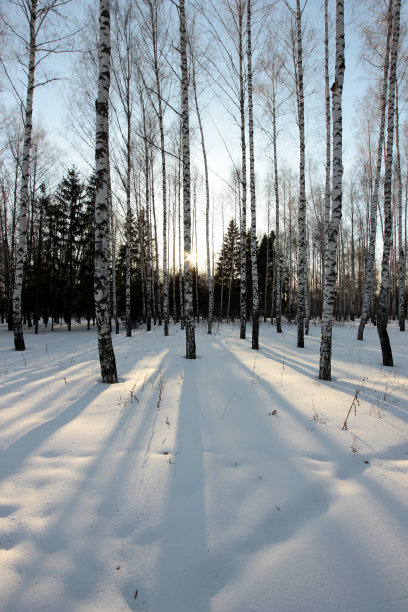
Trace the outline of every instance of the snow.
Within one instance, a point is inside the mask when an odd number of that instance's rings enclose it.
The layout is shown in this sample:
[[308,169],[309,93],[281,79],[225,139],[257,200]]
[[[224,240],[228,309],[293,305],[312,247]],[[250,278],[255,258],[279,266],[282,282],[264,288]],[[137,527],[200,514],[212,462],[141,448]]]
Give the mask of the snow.
[[[329,383],[317,380],[321,328],[313,325],[304,350],[296,348],[296,327],[286,325],[280,336],[268,323],[260,326],[260,351],[251,350],[250,327],[247,341],[239,340],[238,326],[221,324],[210,337],[203,323],[196,330],[198,360],[185,360],[185,333],[172,326],[167,339],[159,326],[149,333],[138,329],[131,338],[113,336],[120,382],[112,386],[101,384],[95,331],[78,324],[69,334],[64,327],[25,333],[27,350],[23,353],[12,351],[12,333],[0,328],[0,611],[5,612],[91,612],[95,611],[184,612],[323,612],[356,610],[364,612],[406,612],[408,608],[408,364],[405,335],[392,323],[389,329],[396,367],[383,368],[376,328],[366,326],[364,343],[356,340],[357,324],[336,325],[333,332],[333,380]],[[348,430],[341,429],[358,390],[356,402],[348,418]]]

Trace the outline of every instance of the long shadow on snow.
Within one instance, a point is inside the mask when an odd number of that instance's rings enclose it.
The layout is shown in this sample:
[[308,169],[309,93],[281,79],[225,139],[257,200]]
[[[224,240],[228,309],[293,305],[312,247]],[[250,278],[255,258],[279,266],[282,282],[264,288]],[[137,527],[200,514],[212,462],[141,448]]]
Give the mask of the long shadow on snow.
[[28,456],[46,440],[60,429],[78,417],[81,412],[94,400],[103,392],[103,388],[102,382],[94,385],[79,399],[71,404],[61,413],[57,417],[39,425],[24,435],[7,448],[0,453],[0,481],[18,471]]
[[[273,398],[269,406],[290,416],[295,420],[297,424],[306,429],[311,422],[301,411],[296,408],[293,402],[289,402],[284,394],[275,386],[261,376],[257,376],[257,388],[259,385],[267,397]],[[352,453],[347,452],[343,447],[336,443],[338,450],[335,457],[332,456],[333,448],[334,444],[332,439],[328,440],[327,436],[323,429],[315,427],[309,434],[318,439],[325,452],[317,456],[318,460],[326,456],[329,460],[337,459],[340,463],[342,467],[339,472],[339,478],[346,478],[349,470],[352,470],[350,475],[354,475],[355,458]],[[251,370],[235,356],[233,352],[229,352],[229,357],[234,359],[237,367],[240,368],[247,379],[249,384],[253,375]],[[349,388],[344,391],[350,393],[350,395],[354,395],[355,389],[352,385],[344,385]],[[262,354],[269,360],[269,352],[261,348],[258,354]],[[359,464],[360,471],[364,471],[367,467],[362,460]],[[248,350],[252,350],[248,344]],[[255,406],[257,401],[254,401]]]
[[[318,440],[320,447],[324,449],[317,452],[308,453],[307,459],[311,459],[318,462],[335,462],[336,472],[335,470],[334,477],[340,480],[346,480],[350,478],[358,478],[369,468],[369,464],[364,463],[363,458],[355,455],[347,450],[332,438],[328,439],[325,429],[317,426],[309,430],[311,435]],[[266,394],[272,397],[279,396],[275,407],[294,418],[298,423],[306,425],[309,421],[304,416],[292,403],[288,402],[285,396],[275,387],[270,382],[258,377],[259,384],[267,390]],[[252,375],[251,370],[244,364],[231,352],[230,355],[245,374],[250,379]],[[337,384],[346,393],[350,393],[353,397],[356,387],[347,381],[343,381]],[[379,484],[376,488],[367,482],[363,484],[360,480],[360,484],[368,488],[376,489],[376,495],[381,503],[385,492],[381,494]],[[378,455],[365,452],[363,457],[368,457],[370,460],[376,458],[387,460],[387,452]],[[333,448],[337,449],[333,456]],[[263,347],[259,353],[264,353]],[[392,448],[387,451],[392,453]],[[403,449],[398,447],[399,452]],[[322,382],[322,384],[332,384]],[[268,358],[268,354],[264,355]]]
[[199,409],[196,362],[185,360],[184,375],[179,404],[177,447],[179,451],[174,460],[173,471],[169,484],[164,523],[162,527],[163,538],[158,573],[158,582],[160,589],[156,611],[167,610],[197,612],[206,612],[210,610],[208,589],[206,531],[204,486],[203,447]]
[[[279,430],[278,420],[269,419],[268,424],[273,423],[273,429],[266,424],[258,442],[261,449],[265,445],[263,433],[270,436],[270,443],[274,454],[282,457],[282,465],[276,464],[273,469],[279,470],[287,462],[291,471],[290,478],[299,480],[299,475],[303,480],[299,488],[277,512],[275,507],[265,513],[249,535],[238,538],[236,549],[246,556],[250,555],[265,547],[270,547],[290,539],[296,531],[306,523],[318,518],[329,510],[329,500],[333,492],[328,486],[332,477],[328,474],[322,474],[309,469],[299,469],[297,465],[302,465],[302,457],[307,455],[298,451],[288,462],[287,455],[288,447]],[[381,486],[364,477],[362,473],[367,467],[360,458],[354,456],[332,440],[328,440],[325,432],[317,428],[310,434],[317,438],[324,451],[308,453],[311,459],[320,463],[333,463],[338,472],[334,476],[341,480],[349,478],[358,481],[361,487],[372,493],[380,504],[384,504],[385,492]],[[360,558],[361,566],[367,567],[367,550],[360,550],[348,531],[340,536],[344,543],[342,555]],[[266,392],[278,397],[279,410],[291,416],[297,421],[305,419],[269,382],[263,381]],[[378,568],[372,563],[365,572],[364,580],[368,585],[377,584],[377,595],[385,600],[390,595],[386,580],[378,583]],[[218,565],[225,568],[224,572],[232,573],[233,563],[228,551],[221,550],[213,561]],[[245,373],[241,380],[250,380],[252,372],[231,353],[225,361],[231,363],[231,356],[235,361],[235,365],[230,365],[231,372],[235,371],[237,366]],[[403,524],[404,509],[401,503],[397,503],[394,514],[399,523]],[[265,476],[261,484],[273,486],[274,474],[273,470]],[[340,531],[342,527],[329,520],[330,531]],[[258,403],[254,400],[247,408],[254,411],[254,421],[258,415],[255,411]],[[354,580],[355,576],[348,576],[344,586],[347,587],[347,580]],[[271,563],[279,562],[275,557],[271,557]],[[328,558],[331,558],[328,550]]]
[[[133,452],[128,453],[126,449],[137,450],[150,435],[150,428],[155,426],[157,415],[154,410],[157,400],[153,391],[151,400],[144,405],[143,393],[139,404],[129,404],[123,410],[114,428],[104,442],[99,452],[85,468],[80,483],[64,501],[63,508],[59,507],[58,517],[37,541],[38,551],[36,559],[30,558],[31,583],[15,593],[12,599],[19,610],[29,610],[24,604],[26,595],[35,591],[36,584],[47,578],[48,571],[47,566],[54,555],[58,556],[62,553],[70,562],[68,572],[65,568],[57,580],[60,591],[55,595],[63,599],[65,589],[71,589],[75,585],[75,595],[79,602],[92,599],[93,593],[103,591],[105,581],[110,581],[115,559],[106,557],[105,543],[111,534],[127,539],[135,526],[136,504],[134,515],[126,507],[122,507],[124,495],[133,491],[132,475],[135,479],[135,464]],[[132,610],[136,602],[134,598],[135,584],[140,585],[134,575],[126,579],[125,574],[121,580],[123,598]],[[83,408],[97,397],[98,393],[90,394],[99,387],[99,394],[107,387],[100,384],[82,397]],[[155,367],[159,370],[164,367],[168,359],[168,354]],[[79,415],[80,409],[64,422],[60,421],[60,427]],[[85,508],[88,522],[81,520]],[[129,518],[129,522],[123,520],[122,512]],[[121,452],[120,460],[114,455]],[[38,444],[32,444],[32,451]],[[119,556],[115,562],[121,563]],[[112,410],[120,409],[113,405]],[[124,434],[127,439],[124,445]],[[120,555],[120,550],[114,551]]]
[[[295,371],[302,376],[306,376],[314,380],[318,381],[318,362],[315,367],[306,365],[299,357],[299,361],[293,354],[288,355],[286,346],[285,351],[273,348],[269,346],[261,346],[259,353],[279,364],[284,363],[285,367],[288,367]],[[369,396],[365,397],[364,390],[366,385],[368,393],[370,389],[369,384],[357,380],[354,382],[333,376],[331,381],[319,381],[319,384],[323,385],[335,391],[340,391],[350,396],[350,404],[345,405],[344,416],[340,415],[339,425],[341,425],[341,419],[346,417],[348,409],[358,389],[364,392],[360,395],[360,401],[366,401]],[[399,411],[403,413],[405,418],[404,408],[399,407],[395,407],[393,412],[395,417],[405,420],[402,416],[400,417],[395,413]],[[304,349],[296,349],[300,351],[300,355],[305,355]],[[375,405],[375,398],[373,398],[372,404]],[[336,367],[334,362],[333,369]]]

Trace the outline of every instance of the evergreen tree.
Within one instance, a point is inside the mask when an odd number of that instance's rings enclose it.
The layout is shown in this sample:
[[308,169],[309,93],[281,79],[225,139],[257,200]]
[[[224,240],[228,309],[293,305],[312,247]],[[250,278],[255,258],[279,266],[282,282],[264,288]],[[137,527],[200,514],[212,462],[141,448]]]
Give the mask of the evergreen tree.
[[[275,258],[275,233],[271,231],[270,235],[264,234],[259,245],[257,253],[259,290],[260,294],[259,295],[260,304],[272,304],[273,273]],[[267,316],[266,312],[263,316]],[[267,294],[265,297],[265,290]]]
[[[239,298],[239,283],[241,262],[240,243],[240,229],[233,218],[229,223],[225,234],[216,266],[215,279],[215,283],[220,295],[220,318],[223,319],[224,311],[228,319],[231,314],[233,316],[239,312],[239,305],[236,303]],[[224,298],[224,287],[227,292]]]
[[63,299],[64,303],[64,311],[63,316],[69,332],[71,329],[71,323],[74,305],[77,298],[77,289],[76,285],[79,274],[80,262],[84,245],[80,238],[83,231],[83,210],[85,199],[85,189],[83,184],[76,169],[72,168],[67,174],[61,182],[57,190],[56,197],[56,204],[63,216],[65,228],[62,231],[61,236],[62,246],[61,251],[62,285],[64,293]]

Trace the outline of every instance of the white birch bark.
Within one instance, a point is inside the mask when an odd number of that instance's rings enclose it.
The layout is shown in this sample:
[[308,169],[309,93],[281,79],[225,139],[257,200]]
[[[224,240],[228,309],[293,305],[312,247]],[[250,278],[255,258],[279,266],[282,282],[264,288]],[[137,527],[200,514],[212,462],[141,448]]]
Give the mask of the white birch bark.
[[305,308],[304,331],[304,335],[309,335],[310,317],[310,291],[308,269],[309,271],[309,241],[308,236],[306,231],[306,265],[305,272],[304,277],[305,275],[305,288],[304,292],[305,300],[304,298]]
[[325,265],[325,280],[323,314],[321,335],[319,377],[323,380],[331,380],[332,327],[332,322],[335,294],[336,272],[337,241],[342,212],[342,177],[343,173],[342,156],[342,98],[345,64],[344,50],[345,46],[344,25],[344,0],[336,0],[336,51],[335,80],[332,86],[333,114],[333,177],[332,182],[333,188],[331,217],[328,232],[328,240]]
[[95,156],[96,178],[95,217],[95,264],[94,287],[96,317],[98,336],[99,359],[101,367],[102,381],[108,383],[117,383],[116,361],[113,349],[110,328],[109,297],[109,217],[108,194],[108,122],[110,75],[110,0],[100,0],[99,29],[100,34],[99,45],[99,64],[98,97],[96,103],[96,137]]
[[280,238],[280,210],[279,191],[278,170],[277,147],[276,102],[276,94],[277,84],[275,80],[272,85],[272,118],[273,140],[274,181],[275,199],[275,279],[276,291],[275,304],[276,326],[277,333],[282,333],[282,327],[281,323],[282,317],[281,279],[282,259],[282,252]]
[[126,95],[127,107],[126,115],[127,119],[127,138],[126,147],[127,161],[126,184],[126,230],[125,275],[125,322],[126,336],[130,338],[132,334],[131,329],[131,246],[132,230],[131,226],[132,222],[131,205],[131,124],[130,89],[128,86]]
[[190,164],[189,107],[189,81],[187,61],[187,40],[185,6],[184,0],[180,0],[179,6],[180,28],[181,79],[182,125],[182,149],[183,171],[183,215],[184,237],[184,319],[186,334],[186,359],[196,359],[195,328],[192,317],[193,307],[192,278],[191,245],[191,187]]
[[239,59],[239,76],[240,98],[241,143],[241,184],[242,188],[241,213],[240,248],[241,257],[240,270],[240,339],[246,339],[247,282],[246,265],[246,234],[247,194],[246,165],[246,146],[245,123],[245,98],[244,75],[243,25],[243,1],[239,0],[237,4],[238,16],[238,31],[239,41],[238,45]]
[[146,110],[142,94],[142,90],[140,88],[140,105],[142,113],[142,119],[144,143],[144,163],[145,185],[145,199],[146,221],[147,226],[146,229],[147,238],[145,247],[146,251],[146,328],[147,332],[151,331],[152,303],[152,272],[151,249],[152,234],[151,230],[150,197],[149,182],[150,184],[148,137],[147,129]]
[[386,45],[384,60],[383,80],[380,107],[380,126],[375,177],[370,209],[370,228],[369,245],[366,266],[366,270],[364,286],[362,312],[359,325],[357,339],[363,341],[364,328],[368,320],[372,289],[374,281],[375,257],[375,252],[377,225],[378,198],[381,174],[382,157],[385,133],[385,124],[388,86],[388,77],[390,61],[390,50],[392,26],[392,0],[390,0],[388,11],[388,23]]
[[178,206],[177,210],[178,226],[178,242],[179,252],[178,256],[179,270],[178,274],[179,296],[179,317],[181,330],[184,330],[184,289],[183,266],[182,239],[182,229],[181,224],[182,220],[181,213],[181,170],[182,162],[181,158],[182,152],[180,147],[178,170],[177,193],[177,202]]
[[30,13],[29,28],[30,32],[29,37],[29,49],[28,80],[26,96],[23,154],[22,159],[22,174],[20,196],[19,218],[18,225],[18,240],[16,254],[13,300],[13,318],[14,344],[15,350],[21,351],[25,351],[25,345],[22,324],[22,319],[21,302],[25,254],[27,242],[27,212],[29,197],[29,178],[32,130],[33,99],[35,84],[36,52],[36,33],[37,11],[37,0],[33,0],[29,3]]
[[393,359],[391,346],[387,330],[388,316],[388,308],[390,273],[390,255],[392,244],[392,171],[394,136],[395,98],[397,62],[400,26],[400,0],[394,0],[393,5],[392,32],[392,39],[388,98],[387,131],[384,189],[384,229],[383,252],[381,270],[381,282],[378,308],[377,329],[381,347],[384,366],[393,366]]
[[[330,220],[331,196],[331,121],[330,98],[329,69],[329,44],[328,21],[328,0],[325,0],[325,37],[324,41],[325,53],[325,105],[326,127],[326,157],[325,180],[325,195],[324,218],[324,230],[325,234],[324,247],[324,252],[326,252],[327,246],[328,227]],[[324,291],[324,267],[323,265],[322,284],[322,294]]]
[[248,85],[248,105],[249,127],[249,156],[250,178],[251,223],[251,258],[252,280],[252,349],[259,350],[259,300],[258,277],[256,240],[256,203],[255,180],[254,145],[253,105],[252,78],[252,51],[251,28],[251,0],[247,0],[247,41]]
[[115,4],[116,30],[115,42],[116,50],[116,62],[112,61],[112,70],[113,84],[122,107],[126,122],[126,130],[120,130],[123,141],[123,147],[126,157],[126,172],[119,171],[126,196],[125,243],[125,329],[127,338],[131,336],[131,238],[132,234],[131,193],[132,149],[133,145],[132,136],[132,105],[131,86],[133,75],[133,58],[134,54],[133,33],[133,18],[131,1],[130,0],[123,6]]
[[356,299],[356,285],[355,262],[355,255],[354,232],[354,189],[352,185],[350,193],[351,219],[351,285],[349,293],[350,297],[350,317],[351,321],[355,321]]
[[[56,0],[38,5],[38,0],[22,0],[14,3],[22,9],[24,16],[29,25],[29,39],[25,42],[28,49],[28,60],[26,65],[27,73],[27,84],[26,99],[24,111],[24,138],[21,170],[22,172],[19,201],[18,235],[14,273],[14,285],[12,301],[14,337],[14,345],[16,350],[25,350],[25,345],[22,326],[22,318],[21,303],[25,254],[27,246],[27,214],[30,196],[29,189],[30,161],[31,155],[33,103],[35,84],[35,66],[55,51],[53,42],[46,37],[38,44],[38,35],[50,13],[58,12],[58,8],[61,4]],[[36,58],[39,52],[40,57]]]
[[[267,320],[267,300],[268,284],[268,280],[270,264],[270,254],[269,250],[270,234],[270,187],[268,187],[267,204],[267,231],[266,254],[265,279],[264,286],[264,304],[263,306],[264,312],[263,319],[265,324]],[[272,308],[271,317],[271,323],[273,319],[273,310]],[[272,285],[272,297],[274,294],[274,288]],[[273,303],[273,297],[272,300]]]
[[157,105],[157,114],[159,123],[161,160],[162,188],[163,224],[163,259],[162,263],[163,275],[163,310],[164,332],[165,337],[169,335],[169,283],[168,260],[168,242],[167,238],[168,230],[168,214],[167,191],[166,162],[164,124],[164,119],[161,82],[160,79],[159,54],[158,43],[159,38],[158,27],[158,6],[155,2],[149,1],[148,3],[150,15],[150,20],[153,49],[153,65],[156,85]]
[[[150,150],[150,170],[151,192],[151,197],[153,221],[154,241],[154,256],[155,260],[154,281],[154,287],[153,296],[155,296],[154,312],[157,317],[159,326],[161,326],[163,317],[161,298],[160,268],[159,265],[159,247],[157,227],[156,209],[155,200],[155,184],[154,177],[155,175],[153,147]],[[156,324],[156,319],[154,321]]]
[[108,182],[109,210],[109,217],[110,229],[109,233],[112,276],[112,313],[115,324],[115,333],[119,335],[119,321],[117,313],[117,295],[116,272],[116,226],[113,209],[111,184],[110,177],[110,169],[108,166]]
[[209,297],[208,307],[207,330],[208,335],[212,333],[212,328],[214,308],[214,281],[211,270],[210,232],[210,201],[209,180],[208,165],[204,134],[198,101],[195,64],[193,59],[192,66],[192,80],[195,104],[199,128],[204,167],[205,192],[206,200],[206,245],[207,267],[207,282]]
[[177,219],[177,204],[178,194],[177,196],[179,190],[177,178],[177,171],[175,168],[174,183],[174,190],[173,213],[173,254],[173,280],[172,284],[173,292],[173,322],[176,324],[178,320],[177,310],[176,287],[176,241]]
[[298,220],[298,238],[299,242],[298,263],[298,312],[297,323],[298,327],[297,342],[297,347],[304,348],[304,326],[307,261],[306,228],[306,198],[305,175],[305,131],[304,108],[303,64],[302,41],[302,12],[300,6],[300,0],[297,0],[296,5],[297,58],[297,94],[298,114],[299,136],[300,156],[299,163],[299,197]]
[[405,279],[406,275],[406,262],[404,245],[403,240],[403,228],[402,219],[403,221],[402,190],[401,161],[400,153],[399,130],[399,118],[398,87],[397,85],[396,94],[396,133],[397,173],[397,178],[398,194],[397,198],[398,214],[398,222],[397,226],[398,236],[398,318],[400,331],[405,331],[405,291],[406,283]]
[[162,179],[162,195],[163,217],[163,309],[164,331],[165,336],[169,336],[169,285],[168,262],[168,249],[167,234],[168,230],[167,199],[166,159],[165,151],[164,128],[163,115],[161,99],[159,75],[158,70],[156,74],[156,79],[158,91],[159,103],[159,123],[161,147]]

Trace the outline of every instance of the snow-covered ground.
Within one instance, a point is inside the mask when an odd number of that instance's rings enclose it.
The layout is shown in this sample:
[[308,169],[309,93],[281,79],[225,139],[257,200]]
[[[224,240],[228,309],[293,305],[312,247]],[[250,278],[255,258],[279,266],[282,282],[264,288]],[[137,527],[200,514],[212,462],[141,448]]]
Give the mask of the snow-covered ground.
[[[237,325],[221,325],[211,337],[201,325],[196,330],[198,360],[184,359],[184,332],[174,326],[166,339],[161,328],[113,337],[120,383],[110,386],[100,383],[95,331],[77,325],[70,334],[64,328],[25,334],[27,350],[23,353],[12,351],[13,335],[3,327],[0,331],[0,611],[5,612],[111,612],[132,610],[154,612],[324,612],[356,610],[368,612],[407,612],[408,604],[408,356],[406,336],[392,324],[389,328],[396,367],[383,369],[376,328],[366,327],[364,343],[356,341],[357,325],[335,326],[333,341],[333,381],[328,383],[318,381],[320,328],[313,325],[304,349],[296,349],[296,328],[285,325],[283,335],[263,323],[260,333],[261,350],[251,351],[250,327],[247,341],[239,341]],[[346,430],[341,429],[351,407]]]

